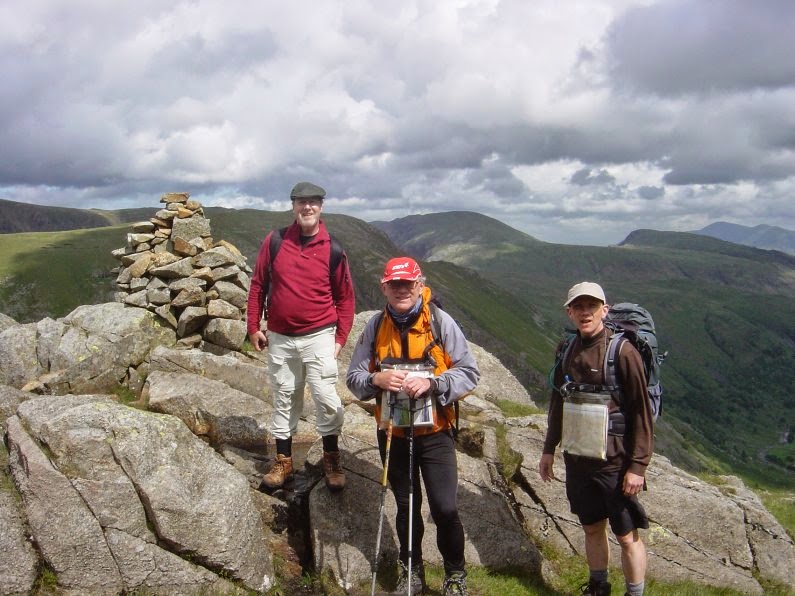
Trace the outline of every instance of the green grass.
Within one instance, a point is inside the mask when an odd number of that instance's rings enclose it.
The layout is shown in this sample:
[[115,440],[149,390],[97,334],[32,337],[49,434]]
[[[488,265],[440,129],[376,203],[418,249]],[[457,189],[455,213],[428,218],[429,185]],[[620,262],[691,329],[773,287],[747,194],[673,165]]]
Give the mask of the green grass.
[[80,304],[91,304],[108,301],[114,288],[113,283],[115,277],[108,272],[118,264],[109,251],[124,245],[126,230],[124,226],[62,232],[44,232],[0,235],[0,308],[4,313],[22,323],[36,321],[46,315],[54,318],[64,316]]
[[496,403],[502,413],[506,417],[520,417],[534,415],[544,413],[545,411],[535,406],[523,404],[508,400],[502,399],[498,399]]
[[32,596],[47,596],[59,593],[58,587],[57,576],[54,571],[45,565],[43,565],[40,570],[32,591]]
[[138,396],[131,390],[127,386],[120,385],[114,388],[112,392],[120,403],[125,405],[129,405],[133,403],[138,401]]
[[[587,582],[587,565],[584,559],[578,556],[557,556],[551,559],[555,578],[549,586],[536,574],[522,568],[509,568],[498,570],[472,566],[467,566],[467,586],[471,596],[547,596],[579,593],[580,586]],[[644,594],[651,596],[740,596],[742,592],[728,588],[719,588],[707,586],[698,583],[685,581],[666,583],[647,578]],[[431,596],[440,596],[444,575],[443,567],[425,563],[425,569],[427,590],[425,593]],[[379,570],[377,587],[380,591],[393,588],[397,578],[397,570],[389,569]],[[624,594],[625,588],[622,572],[617,568],[612,568],[610,574],[611,594],[617,596]],[[781,586],[768,583],[765,587],[765,594],[783,595],[792,593]],[[354,594],[369,594],[370,582],[360,584]]]
[[510,448],[507,438],[507,430],[505,426],[501,424],[497,424],[494,428],[496,437],[498,464],[500,471],[507,482],[511,483],[514,477],[521,467],[523,460],[523,456],[519,453]]

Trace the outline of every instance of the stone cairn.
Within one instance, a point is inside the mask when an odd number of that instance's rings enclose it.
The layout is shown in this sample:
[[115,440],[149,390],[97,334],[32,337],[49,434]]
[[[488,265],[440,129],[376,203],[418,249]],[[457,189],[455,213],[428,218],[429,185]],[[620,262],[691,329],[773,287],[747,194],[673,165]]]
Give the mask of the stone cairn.
[[203,341],[225,349],[240,350],[246,336],[245,314],[251,270],[245,258],[235,246],[223,240],[214,242],[211,235],[210,220],[205,218],[201,203],[190,199],[188,193],[166,193],[159,200],[166,205],[149,220],[131,224],[132,232],[127,234],[127,245],[111,252],[122,263],[112,271],[118,273],[116,299],[121,302],[153,311],[175,330],[179,344],[189,347],[199,347]]

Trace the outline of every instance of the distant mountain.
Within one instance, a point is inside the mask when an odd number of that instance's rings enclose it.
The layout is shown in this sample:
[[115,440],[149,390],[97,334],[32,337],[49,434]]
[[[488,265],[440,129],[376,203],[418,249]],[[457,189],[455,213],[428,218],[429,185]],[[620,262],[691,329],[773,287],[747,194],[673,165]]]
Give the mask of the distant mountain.
[[[671,352],[662,372],[666,390],[663,413],[655,432],[658,450],[686,468],[776,475],[792,485],[792,476],[760,465],[759,453],[768,453],[773,445],[782,462],[795,453],[795,445],[779,442],[795,430],[795,273],[795,257],[694,234],[637,230],[619,246],[602,247],[561,245],[543,242],[478,213],[455,212],[417,216],[373,224],[343,215],[326,215],[325,222],[347,249],[356,291],[358,311],[376,309],[384,303],[378,282],[385,259],[404,252],[421,260],[429,285],[464,328],[468,337],[494,354],[543,402],[548,392],[545,379],[566,319],[561,305],[568,286],[586,279],[602,283],[611,301],[635,301],[651,309],[658,327],[661,347]],[[118,264],[109,251],[124,244],[128,226],[119,226],[51,233],[0,235],[0,311],[22,322],[63,315],[79,305],[107,300],[115,277],[108,272]],[[214,238],[233,242],[252,263],[267,231],[290,222],[291,213],[208,208]],[[110,213],[118,219],[147,219],[158,207],[143,210]]]
[[0,199],[0,233],[59,231],[101,227],[130,222],[140,219],[148,219],[152,213],[152,209],[127,209],[115,211],[94,210],[38,205]]
[[768,250],[778,250],[795,256],[795,231],[788,230],[777,226],[761,225],[751,227],[725,222],[715,222],[694,233],[712,237],[727,241]]

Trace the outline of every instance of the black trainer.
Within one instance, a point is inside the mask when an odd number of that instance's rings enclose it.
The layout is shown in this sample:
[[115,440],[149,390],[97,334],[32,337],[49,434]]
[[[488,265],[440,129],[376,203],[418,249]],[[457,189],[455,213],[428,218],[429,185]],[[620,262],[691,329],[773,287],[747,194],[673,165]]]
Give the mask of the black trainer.
[[611,592],[611,584],[606,581],[598,582],[590,581],[587,583],[582,585],[580,589],[583,596],[610,596]]

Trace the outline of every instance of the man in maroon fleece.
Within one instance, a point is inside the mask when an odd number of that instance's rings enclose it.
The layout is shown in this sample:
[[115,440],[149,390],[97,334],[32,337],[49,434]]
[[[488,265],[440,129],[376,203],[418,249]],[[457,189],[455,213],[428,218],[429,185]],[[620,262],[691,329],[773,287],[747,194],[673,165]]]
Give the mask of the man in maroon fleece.
[[[280,488],[293,473],[291,445],[303,408],[304,386],[308,384],[316,409],[316,428],[323,441],[323,465],[327,487],[334,492],[345,487],[345,476],[341,465],[338,441],[343,422],[343,408],[335,387],[337,380],[337,357],[352,327],[354,312],[354,292],[347,259],[345,253],[334,271],[330,271],[332,241],[320,216],[326,190],[309,182],[298,182],[291,191],[292,209],[296,220],[286,229],[275,259],[270,256],[271,236],[279,230],[272,231],[265,237],[259,252],[249,290],[247,316],[247,331],[254,349],[259,351],[268,346],[268,362],[271,392],[274,400],[274,412],[271,431],[276,441],[277,454],[274,466],[262,479],[262,485],[269,489]],[[262,324],[263,314],[268,328]]]

